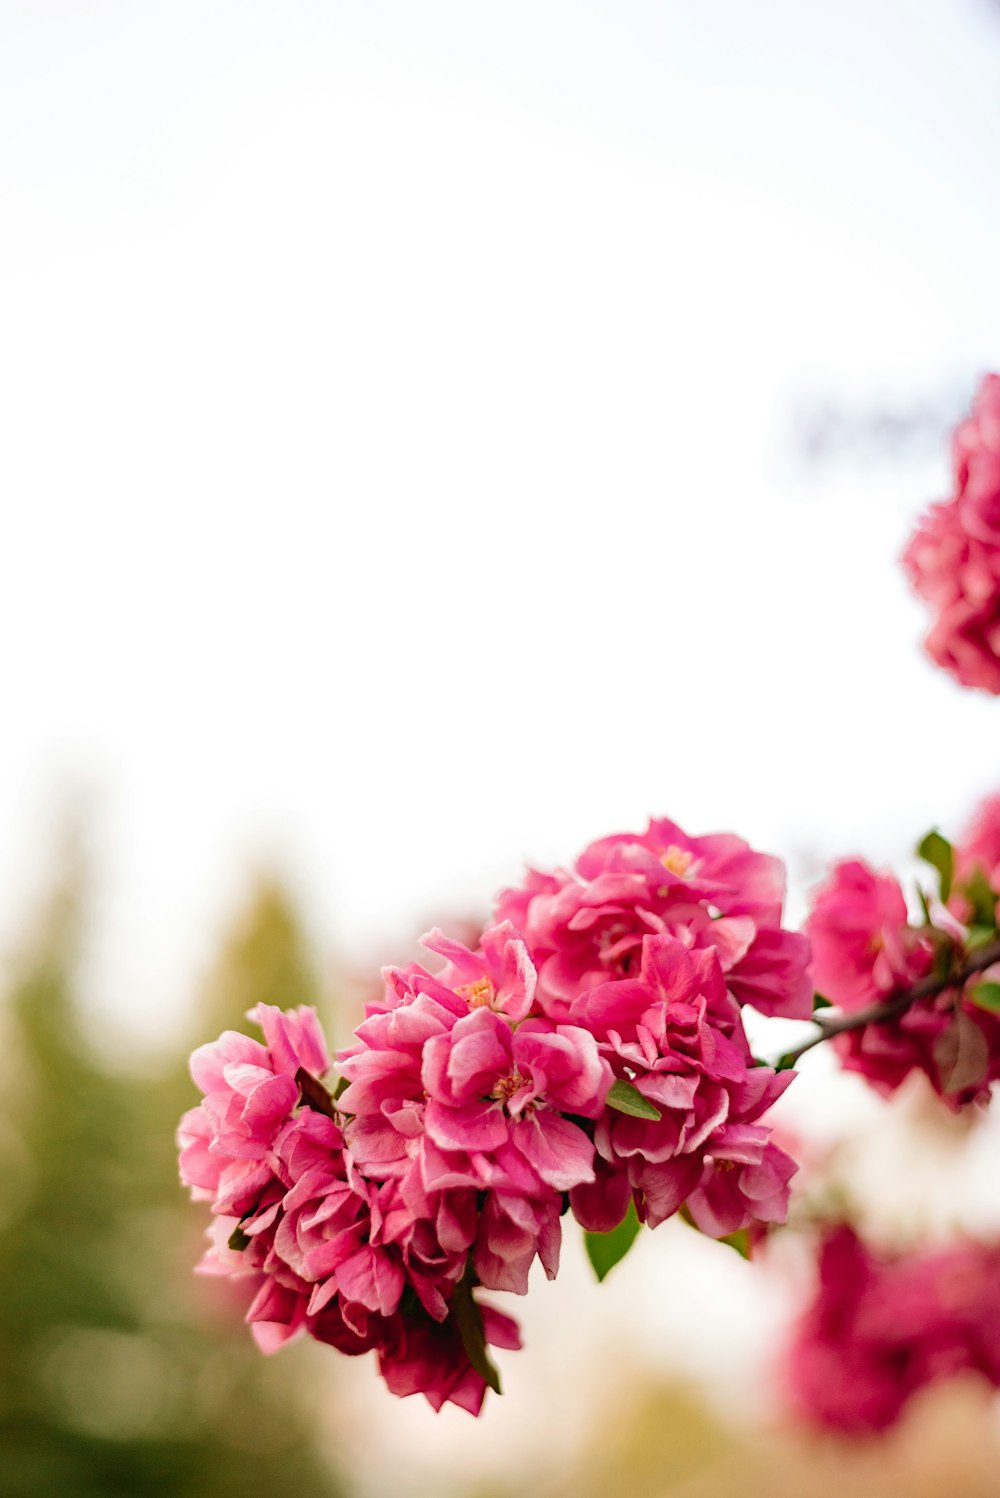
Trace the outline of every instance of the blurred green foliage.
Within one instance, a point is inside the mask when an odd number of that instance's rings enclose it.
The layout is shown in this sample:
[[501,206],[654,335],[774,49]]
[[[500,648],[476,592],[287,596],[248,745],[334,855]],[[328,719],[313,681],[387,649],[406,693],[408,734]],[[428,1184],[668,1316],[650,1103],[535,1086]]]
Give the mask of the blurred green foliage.
[[[258,1354],[242,1321],[245,1298],[234,1285],[193,1276],[208,1210],[192,1206],[178,1184],[173,1134],[179,1114],[197,1100],[183,1050],[130,1075],[121,1057],[106,1065],[90,1041],[76,982],[86,890],[78,859],[72,860],[22,956],[0,1012],[0,1030],[6,1061],[0,1116],[0,1490],[1,1498],[99,1498],[115,1494],[159,1498],[236,1498],[251,1490],[277,1498],[334,1498],[343,1491],[320,1454],[311,1403],[295,1353],[269,1361]],[[276,884],[262,880],[226,944],[195,1016],[195,1044],[243,1021],[246,1008],[261,999],[280,1004],[316,1001],[317,981],[290,903]]]

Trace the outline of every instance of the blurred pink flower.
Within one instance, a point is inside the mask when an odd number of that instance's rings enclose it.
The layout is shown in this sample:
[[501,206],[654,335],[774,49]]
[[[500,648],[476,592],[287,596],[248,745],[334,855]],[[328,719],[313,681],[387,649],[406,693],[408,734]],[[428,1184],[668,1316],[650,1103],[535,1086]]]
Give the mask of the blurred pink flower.
[[916,592],[931,606],[934,618],[924,645],[931,658],[966,686],[1000,694],[1000,375],[986,375],[974,399],[971,414],[957,429],[953,440],[954,494],[949,500],[933,505],[920,521],[903,554],[902,563]]
[[954,845],[954,890],[949,905],[961,920],[968,920],[972,910],[961,887],[979,870],[995,894],[1000,894],[1000,792],[983,799],[974,812],[964,832]]
[[898,1259],[877,1255],[843,1224],[828,1231],[820,1248],[816,1296],[796,1326],[788,1353],[785,1377],[791,1402],[805,1419],[854,1436],[885,1429],[896,1420],[913,1394],[927,1383],[968,1370],[978,1372],[995,1387],[1000,1385],[1000,1249],[970,1241]]
[[[858,859],[835,864],[828,881],[814,892],[813,907],[805,925],[813,950],[812,976],[817,989],[835,1006],[849,1014],[912,986],[931,971],[935,947],[925,930],[910,926],[902,890],[892,874],[878,874]],[[1000,1017],[975,1005],[968,993],[952,988],[914,1002],[893,1017],[841,1034],[833,1041],[845,1069],[860,1072],[880,1093],[891,1094],[914,1070],[922,1072],[948,1105],[955,1109],[987,1097],[991,1082],[1000,1077]],[[990,980],[989,969],[974,981]]]
[[826,882],[813,893],[812,908],[805,925],[812,949],[812,976],[816,989],[834,1005],[847,1011],[862,1008],[905,986],[909,986],[929,971],[933,958],[933,944],[910,925],[902,888],[892,874],[879,874],[861,860],[845,860],[834,865]]

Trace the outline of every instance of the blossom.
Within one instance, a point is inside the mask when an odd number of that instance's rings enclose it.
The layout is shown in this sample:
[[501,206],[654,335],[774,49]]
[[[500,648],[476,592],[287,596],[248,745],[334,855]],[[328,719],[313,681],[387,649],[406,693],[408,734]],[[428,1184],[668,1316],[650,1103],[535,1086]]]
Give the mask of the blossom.
[[852,1435],[882,1430],[893,1424],[918,1388],[966,1370],[977,1372],[995,1387],[1000,1386],[1000,1248],[969,1241],[906,1256],[879,1255],[861,1241],[851,1227],[841,1224],[827,1230],[820,1248],[818,1282],[814,1298],[798,1322],[788,1349],[785,1377],[790,1398],[801,1414],[815,1423]]
[[[212,1245],[198,1268],[203,1273],[230,1277],[246,1283],[249,1299],[246,1319],[262,1352],[272,1353],[303,1332],[350,1355],[375,1351],[385,1383],[397,1394],[423,1392],[436,1410],[447,1400],[478,1413],[487,1383],[470,1362],[453,1314],[454,1297],[476,1229],[474,1193],[464,1193],[464,1222],[448,1218],[456,1193],[445,1194],[436,1213],[421,1218],[402,1200],[398,1180],[370,1181],[360,1174],[346,1146],[340,1125],[327,1115],[304,1108],[285,1121],[266,1154],[272,1174],[255,1207],[241,1216],[216,1215],[211,1233]],[[519,1345],[515,1324],[489,1307],[479,1307],[485,1339],[510,1348]]]
[[952,498],[932,506],[921,520],[903,553],[902,564],[916,592],[931,606],[934,618],[924,646],[931,658],[966,686],[1000,694],[1000,375],[986,375],[975,396],[970,416],[958,426],[953,439],[954,484]]
[[[931,972],[935,945],[927,929],[909,925],[903,891],[892,874],[878,874],[859,859],[835,864],[828,880],[815,892],[806,928],[813,950],[812,974],[816,986],[833,1005],[849,1014],[911,987]],[[975,1005],[974,983],[991,978],[989,969],[963,988],[952,986],[913,1001],[885,1020],[864,1024],[837,1036],[833,1041],[845,1069],[859,1072],[882,1094],[892,1093],[914,1070],[924,1073],[933,1088],[954,1109],[986,1097],[991,1082],[1000,1077],[1000,1017]],[[956,925],[947,940],[961,936],[962,927]]]
[[953,911],[962,919],[968,919],[972,913],[970,904],[964,888],[978,871],[994,894],[1000,893],[1000,792],[987,797],[979,804],[963,834],[956,842],[954,848],[954,893],[949,903]]
[[757,852],[733,834],[690,837],[668,819],[652,820],[644,833],[615,834],[588,845],[570,870],[545,873],[530,869],[522,885],[501,892],[496,915],[521,930],[538,973],[538,1006],[553,1019],[565,1019],[579,991],[636,973],[645,936],[668,933],[692,948],[716,949],[731,992],[741,1004],[752,1004],[765,1014],[805,1019],[811,1011],[811,993],[807,979],[808,945],[803,937],[780,927],[785,875],[779,859]]
[[557,1271],[560,1238],[559,1211],[563,1193],[594,1178],[594,1144],[580,1121],[599,1117],[614,1075],[588,1030],[527,1013],[535,991],[535,971],[524,943],[508,923],[486,931],[477,954],[434,932],[426,943],[446,959],[446,970],[436,977],[418,966],[387,970],[387,1000],[356,1029],[356,1042],[337,1058],[348,1085],[339,1102],[352,1117],[346,1132],[354,1159],[370,1179],[394,1180],[415,1221],[428,1222],[443,1211],[451,1223],[467,1223],[470,1194],[483,1193],[481,1212],[474,1228],[473,1263],[484,1286],[525,1292],[529,1265],[537,1254],[550,1277]]
[[[509,917],[483,930],[475,950],[436,929],[424,941],[441,965],[435,974],[419,964],[385,970],[385,988],[336,1060],[342,1079],[334,1095],[322,1082],[332,1062],[313,1012],[256,1008],[264,1043],[230,1031],[192,1057],[192,1074],[205,1095],[180,1125],[181,1174],[196,1198],[209,1201],[215,1218],[201,1272],[235,1278],[248,1292],[247,1320],[262,1351],[272,1352],[303,1332],[352,1356],[372,1352],[389,1390],[478,1411],[493,1377],[485,1347],[520,1345],[516,1324],[476,1296],[481,1288],[524,1294],[536,1258],[551,1279],[559,1268],[562,1215],[569,1204],[583,1225],[602,1231],[619,1223],[633,1197],[643,1219],[654,1227],[685,1202],[695,1223],[715,1236],[784,1219],[792,1166],[760,1119],[790,1080],[754,1063],[743,1030],[739,1000],[752,991],[764,1007],[785,1007],[804,979],[805,940],[780,930],[781,868],[733,837],[688,840],[671,824],[654,824],[653,841],[672,838],[664,855],[629,837],[594,845],[559,898],[579,905],[580,887],[606,942],[609,892],[638,928],[618,933],[614,958],[582,970],[560,1000],[546,1002],[529,944]],[[621,1112],[621,1084],[651,1117],[637,1118]]]
[[784,1221],[794,1163],[770,1138],[770,1129],[760,1121],[794,1076],[754,1064],[736,1003],[727,989],[718,953],[712,948],[691,950],[671,936],[646,936],[636,976],[599,985],[578,996],[571,1013],[594,1034],[615,1069],[660,1115],[656,1121],[605,1107],[597,1123],[594,1142],[606,1167],[594,1187],[570,1190],[573,1212],[591,1230],[605,1230],[623,1215],[628,1198],[622,1180],[635,1195],[641,1216],[653,1227],[685,1205],[697,1225],[710,1236],[723,1237],[752,1223]]
[[264,1044],[236,1031],[226,1031],[216,1042],[197,1048],[190,1060],[191,1075],[204,1094],[202,1104],[183,1115],[178,1133],[181,1177],[196,1199],[212,1200],[214,1212],[242,1215],[254,1205],[275,1175],[267,1152],[298,1103],[300,1090],[297,1074],[301,1068],[315,1076],[323,1076],[332,1063],[314,1009],[286,1011],[261,1003],[249,1014],[264,1030]]
[[599,1054],[592,1034],[577,1025],[557,1025],[545,1019],[529,1019],[514,1029],[488,1009],[478,1009],[457,1020],[450,1032],[433,1037],[425,1044],[421,1076],[428,1099],[424,1117],[426,1135],[425,1174],[429,1183],[446,1179],[448,1183],[562,1192],[593,1178],[593,1147],[587,1134],[564,1114],[595,1119],[613,1080],[610,1066]]
[[[480,1412],[487,1386],[484,1376],[473,1367],[454,1316],[442,1323],[420,1315],[394,1319],[385,1342],[379,1350],[379,1370],[390,1391],[400,1397],[421,1393],[436,1411],[449,1401],[477,1416]],[[485,1344],[515,1350],[522,1346],[516,1322],[487,1303],[476,1301]]]
[[835,863],[827,881],[815,891],[811,910],[805,925],[812,951],[812,976],[817,989],[834,1005],[848,1011],[864,1007],[925,976],[931,965],[934,950],[929,940],[910,926],[903,890],[893,875],[876,873],[868,864],[856,859]]

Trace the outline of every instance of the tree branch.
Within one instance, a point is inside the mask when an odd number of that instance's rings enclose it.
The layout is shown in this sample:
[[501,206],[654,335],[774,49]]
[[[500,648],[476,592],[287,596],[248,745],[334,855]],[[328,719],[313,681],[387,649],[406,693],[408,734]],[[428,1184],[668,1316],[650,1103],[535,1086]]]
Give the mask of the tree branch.
[[878,1002],[852,1012],[838,1012],[830,1016],[814,1016],[812,1022],[820,1029],[818,1034],[783,1056],[780,1065],[782,1070],[791,1068],[808,1050],[841,1034],[862,1028],[869,1024],[882,1023],[893,1020],[920,1000],[932,997],[951,988],[962,988],[968,980],[1000,960],[1000,938],[973,952],[959,968],[946,975],[931,974],[910,987],[901,989]]

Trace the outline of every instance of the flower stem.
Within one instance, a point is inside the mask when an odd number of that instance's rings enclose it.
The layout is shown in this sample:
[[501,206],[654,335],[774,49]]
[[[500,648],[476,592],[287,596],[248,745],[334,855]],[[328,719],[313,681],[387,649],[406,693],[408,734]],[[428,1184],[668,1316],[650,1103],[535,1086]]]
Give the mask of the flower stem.
[[951,988],[961,989],[970,978],[1000,961],[1000,938],[980,948],[969,956],[960,967],[944,975],[933,973],[909,987],[898,990],[884,999],[858,1010],[845,1013],[841,1011],[814,1017],[812,1021],[820,1032],[783,1056],[778,1069],[785,1070],[796,1064],[802,1055],[816,1046],[839,1035],[862,1028],[869,1024],[884,1023],[896,1018],[920,1000],[933,997]]

